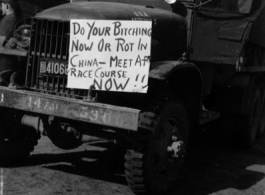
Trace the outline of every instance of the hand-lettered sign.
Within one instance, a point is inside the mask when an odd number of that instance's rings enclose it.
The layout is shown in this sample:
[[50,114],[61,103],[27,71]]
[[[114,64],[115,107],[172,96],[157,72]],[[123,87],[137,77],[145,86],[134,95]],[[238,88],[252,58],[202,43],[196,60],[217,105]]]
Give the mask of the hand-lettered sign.
[[125,21],[103,20],[71,20],[70,27],[70,44],[69,51],[68,74],[68,88],[88,89],[92,84],[98,90],[146,93],[148,88],[148,77],[150,62],[151,38],[152,25],[150,21]]

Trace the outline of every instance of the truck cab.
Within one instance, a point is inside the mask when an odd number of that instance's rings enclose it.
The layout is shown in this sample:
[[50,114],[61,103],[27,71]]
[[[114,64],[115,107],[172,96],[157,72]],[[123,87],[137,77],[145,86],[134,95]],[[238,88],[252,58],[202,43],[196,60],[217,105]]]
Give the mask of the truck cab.
[[[263,10],[265,2],[244,0],[196,0],[182,1],[166,0],[137,1],[124,0],[120,1],[102,0],[99,1],[83,1],[61,2],[20,21],[12,33],[5,41],[0,53],[18,57],[20,69],[17,73],[20,83],[14,83],[15,78],[11,79],[8,87],[0,86],[0,105],[2,113],[7,113],[2,119],[0,150],[1,159],[12,161],[27,157],[34,148],[40,135],[47,135],[56,146],[65,149],[71,149],[79,146],[83,143],[102,139],[116,142],[124,147],[125,173],[128,184],[135,194],[164,194],[173,184],[184,161],[190,135],[199,131],[197,127],[222,117],[227,113],[236,124],[236,130],[244,146],[249,148],[264,131],[265,125],[265,88],[263,60],[264,51],[263,38],[260,33],[263,29]],[[6,45],[13,45],[8,49]]]

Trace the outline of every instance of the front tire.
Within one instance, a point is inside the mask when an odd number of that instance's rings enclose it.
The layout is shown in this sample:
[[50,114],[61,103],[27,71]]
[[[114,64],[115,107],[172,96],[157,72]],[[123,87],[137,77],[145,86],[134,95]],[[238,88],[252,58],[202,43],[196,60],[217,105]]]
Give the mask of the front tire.
[[163,194],[171,188],[183,163],[185,153],[188,139],[188,118],[184,107],[181,103],[173,102],[165,104],[151,118],[151,122],[148,123],[152,130],[152,134],[150,140],[145,149],[141,150],[138,149],[128,150],[125,156],[125,165],[126,171],[125,171],[128,184],[134,193],[139,194],[152,194],[154,195]]
[[[36,132],[37,131],[33,128],[23,125],[19,124],[18,119],[19,117],[14,114],[10,114],[10,110],[3,109],[1,110],[2,116],[0,126],[0,164],[8,164],[18,162],[24,159],[29,156],[30,152],[34,150],[34,146],[37,145],[40,134]],[[5,110],[6,112],[4,116],[4,114]]]

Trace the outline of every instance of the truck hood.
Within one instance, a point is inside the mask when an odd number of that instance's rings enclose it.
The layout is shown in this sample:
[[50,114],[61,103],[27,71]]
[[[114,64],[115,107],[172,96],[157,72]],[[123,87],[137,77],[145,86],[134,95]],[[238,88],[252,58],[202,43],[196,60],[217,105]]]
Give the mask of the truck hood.
[[163,27],[166,26],[171,29],[174,28],[182,29],[186,29],[186,20],[181,16],[172,12],[160,9],[154,8],[149,8],[144,6],[125,4],[118,3],[98,2],[79,2],[75,3],[71,3],[65,4],[45,10],[39,13],[35,16],[36,18],[56,20],[66,21],[70,21],[72,19],[81,19],[112,20],[150,20],[158,27],[162,25]]

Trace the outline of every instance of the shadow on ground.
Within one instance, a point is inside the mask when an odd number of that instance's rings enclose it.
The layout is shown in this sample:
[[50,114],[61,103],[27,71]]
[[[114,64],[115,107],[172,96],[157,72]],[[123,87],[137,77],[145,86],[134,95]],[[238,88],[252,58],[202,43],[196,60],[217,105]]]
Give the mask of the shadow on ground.
[[[186,163],[181,171],[173,189],[167,194],[172,195],[208,195],[222,190],[231,189],[244,191],[252,187],[264,179],[265,171],[265,153],[262,148],[265,148],[265,138],[260,139],[256,145],[252,149],[244,150],[234,146],[229,133],[220,133],[213,132],[206,133],[192,142],[192,146],[187,156]],[[100,151],[79,151],[66,153],[52,154],[33,154],[23,166],[36,166],[40,165],[46,168],[87,177],[119,184],[126,185],[126,179],[123,170],[123,163],[121,151],[114,147],[110,150]],[[88,161],[84,159],[96,159],[93,161]],[[107,143],[104,147],[110,146]],[[115,155],[117,151],[120,155]]]
[[124,152],[116,148],[113,144],[105,143],[101,143],[96,145],[104,148],[111,148],[103,151],[99,150],[75,151],[75,152],[51,154],[34,154],[25,162],[24,166],[31,166],[42,165],[42,167],[65,172],[78,175],[100,180],[111,182],[119,184],[127,185],[124,173],[123,166],[123,158]]

